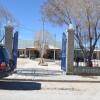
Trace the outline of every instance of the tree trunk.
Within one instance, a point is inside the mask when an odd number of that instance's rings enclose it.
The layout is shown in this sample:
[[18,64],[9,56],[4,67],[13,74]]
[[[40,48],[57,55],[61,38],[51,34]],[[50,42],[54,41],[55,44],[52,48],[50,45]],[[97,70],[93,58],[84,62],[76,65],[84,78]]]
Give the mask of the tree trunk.
[[92,61],[92,57],[93,51],[91,50],[90,49],[89,54],[87,63],[87,67],[93,67]]

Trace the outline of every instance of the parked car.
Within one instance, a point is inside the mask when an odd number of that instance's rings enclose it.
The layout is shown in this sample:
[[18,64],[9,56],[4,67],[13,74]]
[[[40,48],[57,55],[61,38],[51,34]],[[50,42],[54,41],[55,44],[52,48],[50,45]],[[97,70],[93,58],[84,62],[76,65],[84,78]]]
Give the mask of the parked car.
[[18,57],[23,58],[25,58],[25,56],[26,55],[22,54]]
[[15,68],[15,64],[13,60],[12,61],[11,56],[8,51],[4,46],[0,45],[0,77],[4,77],[9,75],[14,69]]
[[35,53],[34,55],[32,55],[31,54],[30,59],[35,59],[36,57]]

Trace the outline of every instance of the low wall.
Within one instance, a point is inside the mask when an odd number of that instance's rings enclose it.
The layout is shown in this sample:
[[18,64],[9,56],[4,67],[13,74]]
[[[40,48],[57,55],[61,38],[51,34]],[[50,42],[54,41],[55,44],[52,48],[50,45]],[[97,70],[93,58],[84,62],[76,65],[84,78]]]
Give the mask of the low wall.
[[99,77],[100,73],[100,67],[74,67],[74,69],[73,74],[78,75],[98,75]]

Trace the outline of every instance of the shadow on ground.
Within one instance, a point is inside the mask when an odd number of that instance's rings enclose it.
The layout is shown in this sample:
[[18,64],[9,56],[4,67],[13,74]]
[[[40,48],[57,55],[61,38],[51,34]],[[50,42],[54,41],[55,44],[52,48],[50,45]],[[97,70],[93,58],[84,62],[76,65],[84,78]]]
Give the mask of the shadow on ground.
[[64,74],[63,73],[63,71],[55,70],[48,70],[37,68],[31,68],[33,69],[29,68],[18,68],[17,70],[16,68],[15,74],[26,76],[39,76],[44,77],[42,76],[46,77],[51,76],[56,76]]
[[0,90],[40,90],[41,88],[41,84],[40,83],[30,82],[14,82],[4,81],[0,81]]

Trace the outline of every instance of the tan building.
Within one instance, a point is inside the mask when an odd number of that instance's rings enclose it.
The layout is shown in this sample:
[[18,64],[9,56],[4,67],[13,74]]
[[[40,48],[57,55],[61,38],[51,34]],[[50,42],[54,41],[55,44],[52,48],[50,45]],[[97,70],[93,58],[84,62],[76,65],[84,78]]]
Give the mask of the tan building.
[[[19,44],[18,53],[18,57],[27,57],[31,59],[39,58],[40,56],[40,54],[39,45],[40,47],[39,43],[35,42],[34,44],[32,41],[27,41],[23,40],[25,41],[19,41],[20,43]],[[61,56],[60,52],[61,54],[61,49],[53,46],[51,45],[45,45],[45,47],[44,47],[46,51],[45,52],[43,56],[45,57],[43,58],[53,59],[54,57],[54,50],[55,52],[55,57],[56,59],[60,59],[60,54]],[[22,44],[22,48],[21,46]]]

